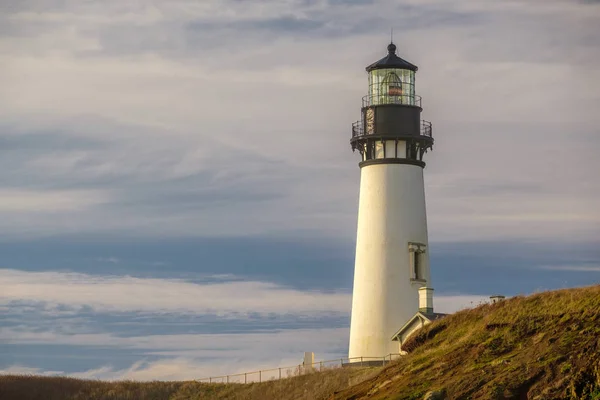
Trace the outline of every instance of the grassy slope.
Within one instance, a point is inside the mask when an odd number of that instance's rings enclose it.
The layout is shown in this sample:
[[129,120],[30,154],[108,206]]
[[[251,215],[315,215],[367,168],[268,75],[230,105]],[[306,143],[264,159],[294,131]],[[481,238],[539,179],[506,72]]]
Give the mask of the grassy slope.
[[378,376],[330,397],[335,400],[382,399],[421,399],[428,390],[445,390],[449,399],[589,399],[600,400],[600,286],[563,290],[510,299],[499,303],[457,313],[428,326],[413,336],[406,344],[414,350],[398,363],[390,366]]
[[200,384],[195,382],[152,382],[148,383],[87,381],[63,378],[0,376],[0,399],[134,399],[138,400],[163,399],[177,400],[190,399],[319,399],[328,398],[334,400],[421,399],[428,390],[445,390],[449,399],[587,399],[600,400],[600,286],[543,293],[527,297],[516,297],[494,305],[486,305],[454,314],[423,329],[413,336],[407,345],[413,349],[410,354],[381,372],[346,368],[276,381],[249,385]]
[[102,400],[198,400],[229,399],[250,400],[283,399],[311,400],[326,399],[330,394],[356,384],[377,374],[382,368],[338,368],[271,382],[244,384],[215,384],[191,382],[107,382],[57,377],[19,376],[0,376],[0,400],[7,400]]

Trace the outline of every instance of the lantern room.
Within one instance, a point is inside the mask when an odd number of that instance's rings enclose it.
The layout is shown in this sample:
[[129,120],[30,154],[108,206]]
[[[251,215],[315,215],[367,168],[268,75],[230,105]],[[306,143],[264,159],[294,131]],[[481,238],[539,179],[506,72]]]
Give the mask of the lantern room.
[[415,73],[418,68],[414,65],[396,55],[396,47],[392,42],[388,46],[388,55],[380,60],[370,65],[366,68],[368,75],[369,82],[368,103],[371,105],[398,104],[415,105]]

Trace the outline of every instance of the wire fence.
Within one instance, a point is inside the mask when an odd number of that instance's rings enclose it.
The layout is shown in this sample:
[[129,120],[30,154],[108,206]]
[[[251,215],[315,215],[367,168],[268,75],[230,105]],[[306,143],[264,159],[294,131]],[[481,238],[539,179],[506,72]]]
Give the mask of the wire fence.
[[227,375],[218,376],[196,379],[197,382],[218,383],[236,383],[243,384],[269,381],[283,379],[310,373],[319,372],[338,368],[353,367],[367,367],[384,366],[397,359],[402,355],[399,354],[388,354],[387,356],[381,357],[363,357],[343,358],[332,360],[321,361],[306,365],[300,364],[288,367],[281,367]]

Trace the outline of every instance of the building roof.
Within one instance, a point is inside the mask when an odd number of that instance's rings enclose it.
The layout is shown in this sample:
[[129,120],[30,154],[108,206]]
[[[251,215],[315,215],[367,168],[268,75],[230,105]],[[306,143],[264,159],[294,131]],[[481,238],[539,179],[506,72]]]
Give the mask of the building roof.
[[392,337],[392,341],[398,341],[398,337],[402,335],[405,332],[410,329],[414,322],[419,319],[429,321],[427,322],[432,322],[436,320],[440,319],[448,315],[444,313],[434,313],[436,312],[427,313],[418,311],[415,315],[406,322]]
[[387,68],[393,68],[406,69],[411,70],[416,72],[419,68],[417,66],[401,58],[396,55],[396,44],[390,43],[387,48],[388,52],[387,56],[370,65],[366,67],[366,71],[369,72],[373,70]]

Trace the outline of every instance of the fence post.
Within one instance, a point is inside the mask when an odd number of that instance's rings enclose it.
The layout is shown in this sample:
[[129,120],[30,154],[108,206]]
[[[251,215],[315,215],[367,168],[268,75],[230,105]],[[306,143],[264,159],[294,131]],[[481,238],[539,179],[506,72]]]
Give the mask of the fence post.
[[343,367],[343,359],[340,359],[340,367]]
[[323,363],[321,360],[320,365],[319,371],[321,372],[322,371]]
[[212,383],[212,377],[209,377],[209,383]]
[[363,365],[363,356],[361,356],[361,368]]
[[262,372],[263,371],[259,370],[259,384],[262,380]]
[[247,381],[247,373],[244,373],[244,382],[246,385]]
[[279,368],[279,379],[281,379],[281,368]]
[[229,375],[227,375],[226,379],[226,383],[229,384]]

